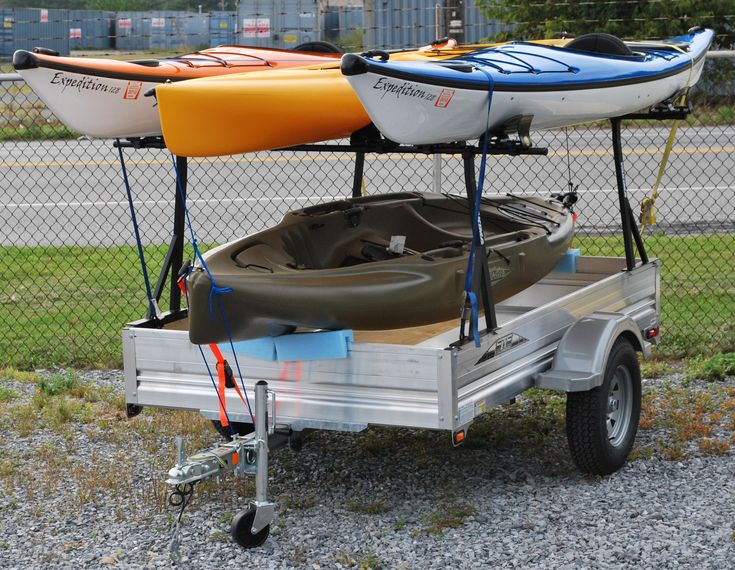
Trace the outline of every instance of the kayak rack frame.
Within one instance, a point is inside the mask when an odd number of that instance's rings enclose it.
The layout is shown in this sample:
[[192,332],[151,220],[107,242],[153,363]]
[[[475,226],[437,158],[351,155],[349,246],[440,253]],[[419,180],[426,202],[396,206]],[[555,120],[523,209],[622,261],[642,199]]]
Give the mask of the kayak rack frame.
[[[465,188],[470,205],[474,203],[477,187],[474,158],[484,152],[490,155],[508,155],[512,156],[529,155],[546,156],[549,148],[533,146],[521,140],[492,136],[489,140],[485,152],[481,145],[469,145],[465,142],[425,145],[401,145],[383,138],[374,126],[371,125],[353,134],[349,144],[312,144],[300,145],[276,150],[296,152],[338,152],[353,153],[355,157],[352,188],[352,197],[360,197],[363,191],[365,154],[387,154],[392,153],[432,155],[436,157],[443,155],[461,155],[463,162]],[[170,272],[169,308],[171,313],[181,310],[181,292],[177,282],[179,272],[183,264],[183,254],[185,235],[185,216],[184,199],[187,195],[188,157],[175,156],[175,163],[179,179],[174,186],[174,210],[172,236],[153,293],[156,303],[160,300]],[[472,287],[484,310],[486,328],[481,334],[497,329],[497,321],[487,268],[487,253],[482,243],[475,246],[473,280]],[[163,136],[132,138],[112,143],[114,148],[149,149],[166,149]],[[471,330],[463,342],[473,341],[473,334]],[[154,314],[149,314],[149,318],[155,318]],[[470,223],[473,214],[470,210]]]

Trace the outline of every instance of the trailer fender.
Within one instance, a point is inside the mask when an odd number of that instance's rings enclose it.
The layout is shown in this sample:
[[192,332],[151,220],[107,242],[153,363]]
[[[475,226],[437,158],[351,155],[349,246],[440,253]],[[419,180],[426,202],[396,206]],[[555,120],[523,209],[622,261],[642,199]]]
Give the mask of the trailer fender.
[[615,341],[622,335],[628,338],[636,351],[642,352],[646,359],[650,354],[650,343],[645,341],[638,326],[630,317],[619,313],[596,312],[577,321],[564,334],[556,350],[551,368],[544,372],[537,374],[534,380],[537,387],[568,392],[588,391],[601,385],[608,357]]

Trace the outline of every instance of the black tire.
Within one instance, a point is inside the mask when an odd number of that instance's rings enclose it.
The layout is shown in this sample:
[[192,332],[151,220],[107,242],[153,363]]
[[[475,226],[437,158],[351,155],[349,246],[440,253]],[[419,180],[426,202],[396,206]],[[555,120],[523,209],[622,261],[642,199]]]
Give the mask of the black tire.
[[340,54],[344,52],[337,46],[331,43],[323,41],[311,41],[300,44],[293,48],[293,51],[298,51],[314,53]]
[[[255,428],[252,423],[238,422],[230,422],[230,425],[236,434],[242,436],[248,435],[248,434],[253,432]],[[212,420],[213,427],[226,441],[231,441],[231,436],[232,434],[229,426],[227,427],[223,426],[219,420]]]
[[247,509],[242,511],[234,517],[231,528],[231,534],[234,541],[241,546],[245,548],[253,548],[261,546],[269,536],[270,526],[269,524],[254,535],[251,531],[256,512],[256,508],[252,505]]
[[624,464],[633,446],[639,422],[641,401],[641,381],[639,365],[635,350],[628,339],[619,336],[609,354],[602,385],[587,392],[572,392],[567,394],[566,415],[566,428],[569,447],[574,462],[582,473],[596,475],[608,475],[620,469]]

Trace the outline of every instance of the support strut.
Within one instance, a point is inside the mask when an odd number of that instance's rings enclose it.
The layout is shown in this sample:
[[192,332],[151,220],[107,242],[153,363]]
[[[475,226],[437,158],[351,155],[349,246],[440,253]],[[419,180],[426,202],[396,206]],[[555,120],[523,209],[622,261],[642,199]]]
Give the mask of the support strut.
[[359,151],[355,153],[355,168],[353,177],[352,196],[354,198],[362,197],[362,187],[364,178],[364,174],[365,152]]
[[611,122],[613,153],[614,159],[623,237],[627,270],[631,271],[635,266],[635,255],[633,239],[643,264],[648,263],[648,257],[631,209],[627,193],[624,165],[624,158],[621,139],[621,118],[612,118]]

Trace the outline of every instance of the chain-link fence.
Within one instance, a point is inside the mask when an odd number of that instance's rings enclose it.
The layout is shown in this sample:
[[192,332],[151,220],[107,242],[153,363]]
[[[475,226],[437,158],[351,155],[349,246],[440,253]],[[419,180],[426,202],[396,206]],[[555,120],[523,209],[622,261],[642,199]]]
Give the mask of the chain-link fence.
[[[120,365],[120,329],[126,322],[144,316],[147,305],[117,153],[110,140],[76,139],[54,118],[23,82],[0,80],[0,310],[0,366]],[[735,114],[730,93],[717,93],[715,99],[699,93],[695,114],[680,127],[664,178],[657,210],[658,222],[646,234],[649,255],[662,258],[663,349],[667,354],[684,355],[702,351],[733,350],[735,311]],[[349,154],[276,151],[212,159],[191,159],[189,166],[189,205],[199,239],[206,244],[219,243],[273,225],[287,210],[350,195],[355,157]],[[547,195],[579,183],[579,223],[575,244],[587,255],[623,255],[609,128],[602,124],[535,133],[534,144],[549,147],[549,156],[492,157],[488,192],[540,193]],[[152,280],[159,272],[171,234],[175,186],[172,158],[165,150],[124,150]],[[655,181],[670,123],[647,122],[624,127],[624,147],[631,204],[636,209]],[[432,156],[367,155],[364,190],[367,194],[403,190],[431,191],[436,185],[437,160]],[[461,159],[444,156],[440,165],[442,191],[464,192]]]

